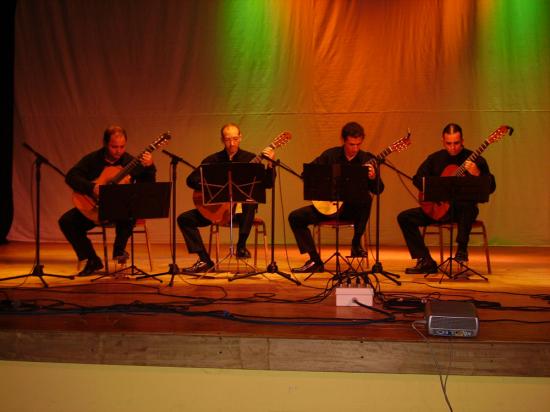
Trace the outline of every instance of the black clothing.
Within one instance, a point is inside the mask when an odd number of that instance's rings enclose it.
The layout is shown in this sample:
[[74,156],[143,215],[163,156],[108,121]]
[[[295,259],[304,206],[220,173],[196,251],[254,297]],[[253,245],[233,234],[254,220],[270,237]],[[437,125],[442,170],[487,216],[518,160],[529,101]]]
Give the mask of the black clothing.
[[[192,209],[179,215],[177,219],[178,224],[183,236],[189,253],[197,253],[202,260],[210,259],[207,253],[198,228],[208,226],[212,224],[210,220],[201,215],[198,209]],[[239,225],[239,238],[237,248],[244,248],[252,227],[257,204],[242,204],[242,213],[235,214],[233,222]],[[256,156],[255,154],[241,149],[237,151],[231,160],[226,150],[224,149],[205,158],[201,163],[201,165],[217,163],[250,163]],[[189,187],[195,190],[201,190],[200,168],[196,168],[187,178],[186,182]],[[274,169],[267,167],[263,181],[264,187],[268,188],[272,187]]]
[[[106,166],[126,166],[135,158],[129,154],[125,152],[116,163],[110,163],[105,160],[106,149],[102,148],[85,156],[67,173],[65,181],[70,187],[76,191],[93,197],[94,180],[98,178]],[[72,208],[60,217],[59,222],[61,230],[73,248],[79,260],[96,258],[97,255],[89,238],[85,233],[97,225],[86,217],[76,208]],[[118,221],[116,225],[116,234],[113,249],[113,257],[122,255],[128,240],[132,233],[133,224],[128,221]],[[156,166],[144,167],[140,164],[133,169],[130,175],[135,182],[154,182],[156,175]]]
[[[65,181],[75,191],[91,196],[93,196],[93,190],[95,185],[94,181],[100,176],[105,167],[110,166],[120,166],[124,167],[130,163],[135,157],[125,152],[118,161],[114,163],[110,163],[105,160],[106,149],[102,148],[85,156],[73,167],[67,173]],[[156,170],[155,166],[144,167],[139,163],[130,174],[133,181],[140,182],[155,182]]]
[[[412,258],[417,259],[430,257],[430,253],[421,235],[419,227],[435,223],[436,221],[424,213],[422,209],[418,207],[403,211],[398,216],[398,222]],[[457,223],[457,235],[456,239],[459,251],[466,251],[473,222],[477,217],[479,210],[475,202],[454,202],[445,216],[438,222],[443,223],[451,221],[451,214],[453,217],[452,221]],[[464,148],[458,155],[452,156],[444,149],[429,155],[425,161],[421,164],[413,178],[414,185],[420,190],[422,189],[422,178],[430,176],[440,176],[446,167],[450,165],[460,166],[473,152]],[[494,192],[496,188],[495,178],[490,172],[488,164],[484,158],[478,157],[475,162],[480,171],[480,175],[487,175],[491,177],[490,193]],[[466,171],[467,176],[471,175]]]
[[[320,222],[334,219],[334,217],[328,216],[320,213],[312,204],[295,210],[290,213],[288,219],[294,234],[301,254],[308,253],[311,258],[318,259],[317,253],[314,240],[308,226],[312,224],[316,224]],[[338,215],[341,220],[350,220],[354,222],[354,233],[352,243],[352,247],[356,247],[360,246],[360,242],[370,215],[372,200],[370,193],[376,194],[382,193],[384,189],[384,185],[381,179],[379,190],[377,190],[377,179],[369,180],[368,185],[369,192],[365,193],[364,200],[360,202],[344,202],[341,210]],[[323,152],[320,156],[313,160],[313,164],[329,165],[333,164],[354,165],[362,165],[375,157],[373,154],[360,150],[357,154],[351,161],[346,158],[343,146],[331,148]]]

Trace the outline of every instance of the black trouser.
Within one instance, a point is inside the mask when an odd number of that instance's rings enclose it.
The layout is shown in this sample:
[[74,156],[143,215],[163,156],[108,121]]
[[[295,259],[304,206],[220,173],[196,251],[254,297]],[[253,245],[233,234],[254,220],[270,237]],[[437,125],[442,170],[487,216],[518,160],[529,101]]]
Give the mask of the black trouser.
[[[193,209],[183,213],[178,216],[177,221],[185,241],[189,253],[206,254],[206,249],[198,228],[208,226],[213,223],[201,215],[197,209]],[[257,204],[242,204],[242,213],[234,215],[233,223],[239,225],[239,242],[238,247],[245,247],[247,239],[250,233],[253,224],[254,216]]]
[[453,222],[457,223],[457,232],[456,241],[461,249],[467,247],[472,226],[477,217],[479,210],[475,203],[467,202],[455,202],[454,205],[440,221],[435,220],[426,215],[420,207],[406,210],[400,213],[397,218],[400,227],[406,242],[410,254],[413,259],[417,259],[430,256],[429,250],[426,246],[424,240],[420,231],[420,227],[435,223],[447,223],[451,222],[451,214]]
[[[334,220],[335,216],[328,216],[320,213],[312,204],[295,210],[290,213],[288,217],[289,222],[301,254],[308,253],[310,257],[316,255],[317,252],[312,234],[308,226],[314,224],[329,220]],[[370,214],[371,205],[371,201],[363,203],[344,203],[338,218],[344,220],[351,220],[354,224],[354,233],[352,242],[352,246],[359,246],[361,238],[365,231]]]
[[[88,258],[97,257],[97,255],[90,240],[87,236],[87,232],[96,226],[94,222],[85,217],[77,208],[73,208],[61,216],[58,222],[62,232],[73,248],[79,260],[90,259]],[[128,241],[132,233],[133,225],[131,221],[119,221],[115,222],[116,228],[116,234],[113,249],[113,257],[119,256],[123,254]]]

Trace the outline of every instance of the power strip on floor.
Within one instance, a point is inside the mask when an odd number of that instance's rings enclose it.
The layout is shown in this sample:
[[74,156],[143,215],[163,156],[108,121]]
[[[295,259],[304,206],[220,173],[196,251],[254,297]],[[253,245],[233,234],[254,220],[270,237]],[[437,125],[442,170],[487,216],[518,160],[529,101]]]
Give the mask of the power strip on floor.
[[340,287],[336,288],[336,306],[361,306],[356,302],[359,302],[364,305],[371,306],[373,305],[373,300],[374,294],[373,289],[369,286],[365,287]]

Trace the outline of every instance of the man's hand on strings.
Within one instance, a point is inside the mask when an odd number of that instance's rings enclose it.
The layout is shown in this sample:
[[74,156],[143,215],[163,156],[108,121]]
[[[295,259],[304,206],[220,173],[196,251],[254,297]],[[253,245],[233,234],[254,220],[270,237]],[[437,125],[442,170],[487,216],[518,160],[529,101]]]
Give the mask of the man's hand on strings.
[[369,179],[374,180],[376,177],[376,170],[373,165],[367,164],[368,171],[368,175]]
[[464,162],[464,168],[473,176],[479,176],[481,173],[475,162],[470,161],[468,160]]
[[[270,147],[266,147],[262,152],[262,154],[269,158],[273,160],[275,159],[275,150]],[[269,162],[268,160],[268,167],[273,167],[272,162]]]
[[140,162],[143,167],[148,167],[152,165],[153,163],[153,157],[151,153],[146,151],[141,155],[140,160]]

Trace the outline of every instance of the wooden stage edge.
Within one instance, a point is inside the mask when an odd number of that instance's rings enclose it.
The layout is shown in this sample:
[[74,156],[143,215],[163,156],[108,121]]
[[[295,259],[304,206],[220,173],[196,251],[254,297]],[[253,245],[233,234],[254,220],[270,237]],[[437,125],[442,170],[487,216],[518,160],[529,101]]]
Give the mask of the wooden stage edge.
[[[423,337],[413,329],[412,322],[425,335],[423,312],[396,316],[398,321],[358,325],[295,325],[237,322],[224,315],[278,319],[323,319],[327,321],[354,320],[361,322],[384,317],[360,307],[336,307],[334,294],[310,303],[311,296],[318,294],[331,277],[328,273],[315,276],[298,286],[273,274],[231,282],[221,273],[214,279],[185,279],[178,276],[173,288],[166,287],[169,278],[164,277],[163,286],[152,280],[144,281],[107,279],[91,284],[88,279],[48,281],[50,288],[41,288],[37,279],[0,282],[3,309],[0,313],[0,360],[16,361],[59,362],[75,363],[289,371],[316,371],[424,374],[448,373],[452,375],[550,377],[550,305],[544,298],[550,295],[550,248],[492,247],[491,252],[493,270],[488,282],[478,279],[452,280],[404,275],[401,269],[411,263],[404,248],[389,247],[382,250],[384,269],[401,275],[402,285],[398,286],[382,278],[379,286],[384,296],[410,296],[425,297],[437,293],[441,299],[474,299],[481,302],[497,302],[501,309],[479,308],[480,332],[476,338]],[[108,312],[16,315],[5,311],[6,306],[17,306],[31,301],[50,304],[56,299],[64,305],[85,307],[140,303],[179,304],[187,313],[131,313],[116,310]],[[33,245],[14,243],[0,246],[0,279],[22,273],[32,265]],[[64,245],[45,245],[43,262],[49,270],[64,274],[74,271],[74,258]],[[472,248],[471,264],[483,269],[484,262],[480,251]],[[293,249],[288,256],[292,265],[300,265],[304,259]],[[283,300],[238,301],[259,294]],[[154,245],[158,255],[169,251],[166,245]],[[194,262],[190,255],[179,261],[180,267]],[[160,270],[170,262],[166,259],[154,264]],[[214,301],[204,306],[206,296]],[[146,261],[142,259],[136,262],[146,267]]]

